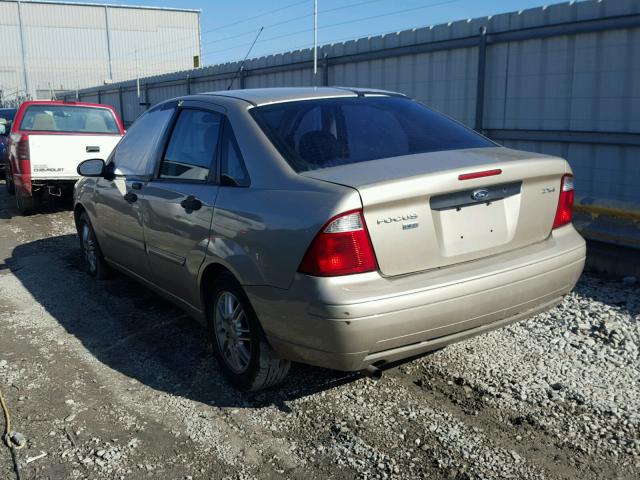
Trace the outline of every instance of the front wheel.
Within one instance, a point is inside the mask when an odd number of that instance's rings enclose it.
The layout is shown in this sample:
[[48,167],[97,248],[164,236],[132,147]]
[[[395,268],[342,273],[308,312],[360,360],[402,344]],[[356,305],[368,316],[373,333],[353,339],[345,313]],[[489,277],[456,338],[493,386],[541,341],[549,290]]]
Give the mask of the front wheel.
[[231,274],[223,274],[216,280],[208,311],[208,324],[214,353],[224,375],[231,384],[243,391],[253,391],[263,389],[280,383],[286,376],[290,368],[290,362],[277,357],[267,342],[256,315],[242,288]]
[[89,220],[86,213],[82,213],[78,221],[78,231],[85,269],[89,275],[99,279],[107,278],[109,273],[109,268],[106,263],[96,239],[95,233]]

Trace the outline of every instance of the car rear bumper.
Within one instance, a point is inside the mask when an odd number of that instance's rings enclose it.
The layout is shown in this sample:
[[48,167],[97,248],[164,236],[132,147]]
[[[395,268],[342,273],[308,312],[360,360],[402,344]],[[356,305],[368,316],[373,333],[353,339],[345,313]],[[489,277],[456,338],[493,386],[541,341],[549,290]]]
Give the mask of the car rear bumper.
[[323,278],[297,275],[288,291],[266,287],[245,287],[272,346],[279,355],[292,360],[340,370],[360,370],[369,365],[395,361],[421,354],[473,335],[508,324],[554,306],[572,289],[583,270],[586,250],[584,241],[571,225],[557,230],[545,241],[519,250],[438,270],[391,278],[381,277],[377,272],[345,277]]

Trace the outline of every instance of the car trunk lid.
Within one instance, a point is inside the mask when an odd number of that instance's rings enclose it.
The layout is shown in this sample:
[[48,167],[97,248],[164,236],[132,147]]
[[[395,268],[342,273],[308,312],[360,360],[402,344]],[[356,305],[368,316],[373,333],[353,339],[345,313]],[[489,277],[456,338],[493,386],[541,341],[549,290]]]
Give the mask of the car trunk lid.
[[[542,241],[550,234],[558,202],[561,178],[567,170],[567,162],[560,158],[497,147],[445,151],[382,159],[304,172],[304,176],[356,188],[361,196],[364,215],[381,272],[386,277],[448,266],[485,257]],[[475,179],[477,172],[491,172]]]

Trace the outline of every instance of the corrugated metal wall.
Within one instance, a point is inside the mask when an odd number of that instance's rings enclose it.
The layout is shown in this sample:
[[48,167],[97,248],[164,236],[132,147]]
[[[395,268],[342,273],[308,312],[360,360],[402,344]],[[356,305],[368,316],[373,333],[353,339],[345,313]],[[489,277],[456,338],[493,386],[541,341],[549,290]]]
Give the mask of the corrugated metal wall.
[[[312,51],[304,50],[248,60],[234,88],[310,85],[345,85],[397,90],[425,102],[498,140],[507,146],[568,157],[576,175],[578,225],[591,237],[640,247],[640,0],[593,0],[561,4],[323,46],[320,50],[320,71],[318,80],[312,76]],[[130,124],[143,109],[139,103],[152,104],[167,98],[193,93],[225,89],[240,65],[232,63],[144,79],[142,97],[137,99],[134,81],[82,91],[80,97],[110,103],[120,111],[126,123]]]
[[23,74],[21,58],[21,41],[18,14],[18,7],[16,2],[0,2],[0,44],[2,47],[2,53],[0,56],[0,88],[5,96],[12,93],[20,87],[23,83]]
[[5,101],[30,95],[34,98],[50,98],[50,91],[64,91],[101,84],[108,79],[116,81],[188,68],[193,67],[193,56],[200,54],[199,12],[177,10],[96,5],[53,3],[33,1],[21,2],[11,0],[0,2],[0,43],[2,50],[0,57],[0,87]]

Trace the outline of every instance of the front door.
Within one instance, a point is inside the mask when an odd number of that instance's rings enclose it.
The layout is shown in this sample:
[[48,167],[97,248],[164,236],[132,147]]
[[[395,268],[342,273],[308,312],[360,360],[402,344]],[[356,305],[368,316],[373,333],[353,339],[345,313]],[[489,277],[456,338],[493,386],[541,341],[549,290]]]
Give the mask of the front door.
[[144,190],[147,182],[153,175],[161,142],[175,112],[175,104],[165,104],[147,112],[138,119],[118,145],[108,161],[108,167],[113,175],[112,179],[99,178],[97,182],[95,205],[96,205],[95,226],[100,246],[106,258],[134,274],[147,279],[151,277],[149,264],[146,253],[141,204],[144,197]]
[[186,102],[180,109],[156,175],[145,187],[143,201],[145,236],[149,262],[154,284],[192,306],[198,305],[200,300],[197,279],[199,269],[205,257],[218,187],[215,181],[215,167],[223,115],[215,111],[195,107]]
[[149,278],[149,268],[146,259],[142,219],[142,213],[140,207],[140,192],[144,180],[119,175],[111,181],[100,177],[96,186],[96,209],[101,232],[99,241],[102,252],[107,259],[143,278]]

